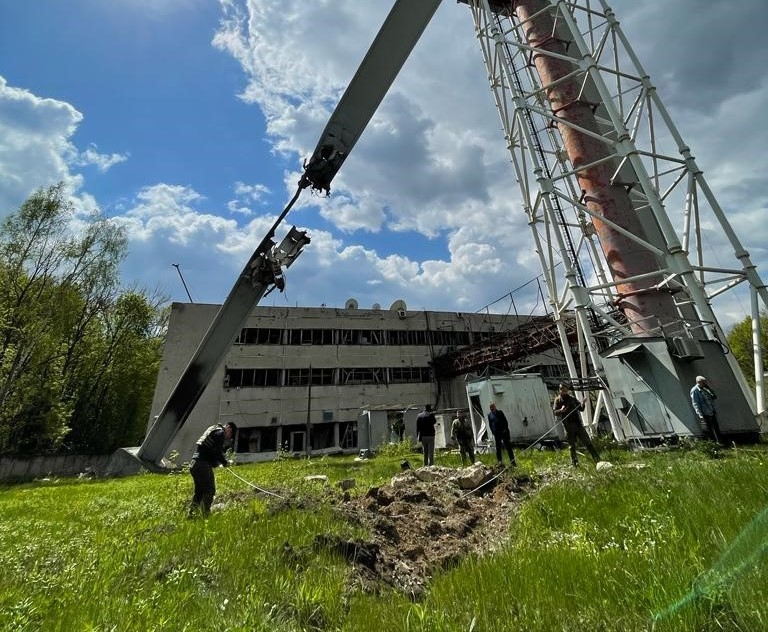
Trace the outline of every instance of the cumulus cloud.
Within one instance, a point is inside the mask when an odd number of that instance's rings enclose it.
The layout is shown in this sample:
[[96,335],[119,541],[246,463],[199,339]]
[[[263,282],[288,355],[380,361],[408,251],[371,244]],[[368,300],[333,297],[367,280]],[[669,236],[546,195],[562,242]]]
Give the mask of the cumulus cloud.
[[239,181],[235,183],[234,192],[239,197],[248,199],[257,202],[263,200],[266,195],[270,193],[270,189],[266,185],[260,184],[254,184],[250,185]]
[[12,86],[0,75],[0,160],[0,218],[13,212],[33,190],[63,181],[71,192],[78,190],[82,183],[82,177],[69,171],[68,162],[78,152],[70,139],[83,119],[82,114],[70,104],[59,100],[38,96],[22,88]]
[[131,241],[158,241],[187,246],[202,238],[207,241],[217,235],[224,234],[236,228],[234,222],[213,214],[202,212],[194,207],[205,198],[190,188],[178,185],[158,184],[143,188],[136,196],[136,205],[114,221],[124,226]]
[[[510,239],[526,229],[526,220],[515,199],[513,180],[468,11],[460,7],[441,8],[334,182],[331,198],[303,197],[297,208],[317,207],[322,218],[351,244],[361,244],[339,252],[340,265],[352,259],[369,271],[364,285],[377,291],[416,297],[448,309],[459,300],[466,308],[487,298],[487,286],[468,279],[468,274],[482,272],[489,282],[508,286],[539,272],[530,266],[512,265],[520,239]],[[268,134],[275,151],[300,156],[309,156],[327,120],[383,20],[389,6],[361,6],[360,2],[316,3],[285,2],[279,6],[254,0],[224,0],[224,18],[213,44],[231,54],[241,65],[249,82],[240,97],[259,106],[266,117]],[[366,245],[365,234],[376,235],[377,242],[390,242],[399,254],[377,253],[375,247]],[[433,252],[438,241],[446,258],[439,260],[424,255],[422,250]],[[451,41],[450,61],[446,63],[445,42]],[[445,63],[451,66],[451,81],[445,81]],[[288,191],[298,176],[293,174],[287,180]],[[355,38],[344,37],[342,33],[357,33]]]
[[255,211],[249,205],[254,204],[261,205],[265,204],[266,199],[271,193],[270,189],[265,185],[261,184],[254,184],[250,185],[239,181],[234,184],[235,199],[231,200],[227,203],[227,208],[231,213],[246,216],[253,216]]
[[92,144],[83,152],[79,153],[73,161],[73,165],[82,166],[94,165],[102,174],[106,172],[115,165],[124,162],[129,159],[129,154],[119,154],[115,153],[109,154],[105,154],[99,153],[96,145]]

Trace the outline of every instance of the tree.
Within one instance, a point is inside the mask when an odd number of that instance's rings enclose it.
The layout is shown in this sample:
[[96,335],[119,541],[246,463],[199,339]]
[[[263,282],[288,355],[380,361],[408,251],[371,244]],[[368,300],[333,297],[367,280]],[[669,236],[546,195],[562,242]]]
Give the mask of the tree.
[[164,316],[159,301],[138,290],[120,290],[118,268],[128,249],[123,229],[96,213],[78,222],[81,227],[74,231],[74,211],[60,184],[34,193],[20,208],[0,225],[0,434],[0,453],[37,453],[65,448],[74,451],[111,451],[123,441],[136,440],[147,418],[160,356],[160,338]]
[[144,294],[135,291],[122,294],[100,321],[101,335],[91,341],[98,346],[92,350],[91,357],[99,360],[94,370],[81,371],[78,381],[79,389],[71,424],[72,431],[66,442],[88,452],[105,453],[126,445],[136,445],[145,431],[157,374],[162,353],[162,340],[160,333],[164,328],[165,313]]
[[[734,326],[727,334],[727,341],[731,352],[737,361],[750,387],[754,388],[755,384],[753,352],[752,327],[752,317],[748,317]],[[768,315],[762,313],[760,317],[761,337],[761,347],[763,355],[763,373],[765,373],[768,356]]]

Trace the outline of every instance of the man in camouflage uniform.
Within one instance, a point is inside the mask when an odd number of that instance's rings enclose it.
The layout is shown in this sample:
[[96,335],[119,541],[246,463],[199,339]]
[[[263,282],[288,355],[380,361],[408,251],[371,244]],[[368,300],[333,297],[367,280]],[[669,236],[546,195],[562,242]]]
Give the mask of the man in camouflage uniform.
[[465,457],[469,456],[469,466],[475,463],[474,445],[474,431],[471,423],[467,418],[466,414],[463,411],[458,413],[457,418],[453,420],[451,431],[451,435],[459,446],[462,465],[466,465]]
[[553,412],[562,423],[565,430],[570,449],[571,460],[574,467],[579,466],[578,455],[576,448],[577,443],[582,443],[596,463],[600,462],[600,457],[581,421],[580,413],[584,408],[584,402],[579,401],[576,397],[570,394],[568,386],[564,384],[559,384],[559,395],[554,399]]
[[196,448],[190,466],[190,472],[194,482],[194,491],[189,514],[191,518],[201,514],[205,517],[209,515],[215,492],[215,479],[213,468],[219,465],[226,467],[228,465],[225,453],[225,444],[232,443],[237,430],[236,424],[229,422],[224,426],[217,424],[210,426],[197,441]]

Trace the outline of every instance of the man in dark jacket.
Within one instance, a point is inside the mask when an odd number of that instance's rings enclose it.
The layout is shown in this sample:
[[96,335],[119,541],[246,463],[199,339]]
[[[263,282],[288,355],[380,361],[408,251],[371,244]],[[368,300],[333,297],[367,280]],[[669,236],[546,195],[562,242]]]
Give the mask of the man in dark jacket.
[[224,426],[217,424],[210,426],[197,441],[195,450],[190,466],[190,472],[194,482],[194,492],[190,509],[190,517],[200,514],[208,517],[215,493],[215,479],[213,468],[219,465],[227,466],[227,459],[224,451],[225,445],[233,441],[237,428],[234,423],[230,422]]
[[416,432],[417,438],[422,444],[424,463],[425,466],[434,464],[435,431],[436,419],[430,404],[426,404],[424,410],[417,416],[416,425]]
[[693,407],[699,419],[704,425],[710,438],[717,443],[722,443],[715,405],[714,401],[717,397],[704,376],[696,376],[696,383],[690,392]]
[[506,447],[510,462],[511,467],[516,467],[516,461],[511,442],[508,420],[503,412],[496,407],[495,403],[490,403],[490,410],[488,417],[489,427],[494,437],[496,448],[497,463],[503,464],[502,453],[502,447]]
[[554,399],[553,411],[563,424],[570,448],[570,453],[573,466],[578,466],[578,454],[576,450],[576,443],[581,442],[589,452],[596,464],[600,461],[600,457],[582,423],[579,412],[584,409],[584,404],[570,394],[567,385],[559,384],[559,395]]

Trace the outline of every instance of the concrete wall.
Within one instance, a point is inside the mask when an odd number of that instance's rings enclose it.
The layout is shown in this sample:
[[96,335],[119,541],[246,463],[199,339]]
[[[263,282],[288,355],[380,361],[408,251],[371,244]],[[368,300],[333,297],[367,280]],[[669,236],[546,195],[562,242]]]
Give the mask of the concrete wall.
[[19,457],[0,457],[0,481],[32,479],[47,476],[71,477],[87,471],[91,471],[98,475],[102,475],[106,470],[111,457],[107,455],[52,455],[23,458]]

